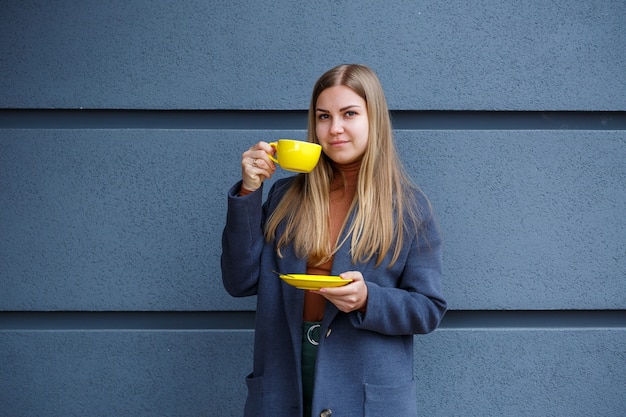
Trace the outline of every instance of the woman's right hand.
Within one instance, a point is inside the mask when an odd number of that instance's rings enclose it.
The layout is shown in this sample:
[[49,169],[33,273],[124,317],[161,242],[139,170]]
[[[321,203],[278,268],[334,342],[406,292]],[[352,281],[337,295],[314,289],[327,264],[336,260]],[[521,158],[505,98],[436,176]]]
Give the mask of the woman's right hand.
[[276,169],[276,164],[268,157],[275,154],[275,149],[266,142],[260,141],[242,154],[242,187],[249,191],[255,191],[260,187],[265,179],[271,178]]

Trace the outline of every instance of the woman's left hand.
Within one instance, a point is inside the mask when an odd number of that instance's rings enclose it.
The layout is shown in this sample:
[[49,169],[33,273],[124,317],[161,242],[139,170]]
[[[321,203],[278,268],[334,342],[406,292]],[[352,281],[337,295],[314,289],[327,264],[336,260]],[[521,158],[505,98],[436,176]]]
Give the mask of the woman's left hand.
[[344,286],[338,287],[322,288],[317,291],[312,291],[321,295],[331,302],[341,311],[347,313],[354,311],[366,312],[368,293],[367,286],[361,273],[357,271],[349,271],[339,274],[342,279],[352,279],[352,282]]

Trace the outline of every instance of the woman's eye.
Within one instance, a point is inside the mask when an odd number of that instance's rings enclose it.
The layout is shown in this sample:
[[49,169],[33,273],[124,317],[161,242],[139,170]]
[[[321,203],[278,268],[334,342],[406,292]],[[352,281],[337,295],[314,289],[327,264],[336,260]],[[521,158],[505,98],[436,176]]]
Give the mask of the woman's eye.
[[346,114],[347,117],[352,117],[358,114],[354,111],[347,111]]
[[318,119],[322,120],[330,118],[328,114],[319,114],[318,117]]

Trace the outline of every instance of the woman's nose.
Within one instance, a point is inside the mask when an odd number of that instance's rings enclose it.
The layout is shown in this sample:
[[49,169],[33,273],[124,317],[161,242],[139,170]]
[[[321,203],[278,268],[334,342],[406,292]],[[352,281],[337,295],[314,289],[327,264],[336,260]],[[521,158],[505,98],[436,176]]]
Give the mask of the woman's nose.
[[340,119],[336,118],[334,119],[333,120],[331,126],[331,133],[334,134],[340,133],[343,132],[343,125]]

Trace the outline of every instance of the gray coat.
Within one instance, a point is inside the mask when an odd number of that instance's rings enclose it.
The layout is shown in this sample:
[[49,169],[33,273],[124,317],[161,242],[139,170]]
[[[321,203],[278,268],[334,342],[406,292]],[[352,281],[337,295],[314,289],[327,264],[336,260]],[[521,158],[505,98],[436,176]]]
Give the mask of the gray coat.
[[[352,270],[361,271],[368,288],[367,314],[341,312],[330,302],[326,303],[316,366],[313,402],[313,415],[334,416],[412,416],[417,416],[416,386],[413,373],[413,335],[428,333],[436,329],[446,310],[446,303],[441,293],[441,239],[424,196],[416,192],[416,202],[427,215],[417,239],[414,231],[408,234],[399,260],[389,270],[387,260],[375,269],[375,260],[362,264],[352,264],[347,244],[335,255],[332,270],[333,275]],[[262,203],[262,188],[244,197],[237,196],[240,184],[235,185],[228,193],[227,220],[222,239],[222,276],[225,289],[233,296],[257,296],[257,301],[253,372],[247,378],[248,394],[244,417],[263,416],[302,417],[301,346],[303,291],[284,283],[272,270],[288,273],[305,273],[307,260],[296,257],[292,246],[282,250],[283,258],[277,257],[275,242],[265,243],[262,232],[265,219],[275,208],[292,180],[288,178],[276,182],[270,191],[266,203]]]

